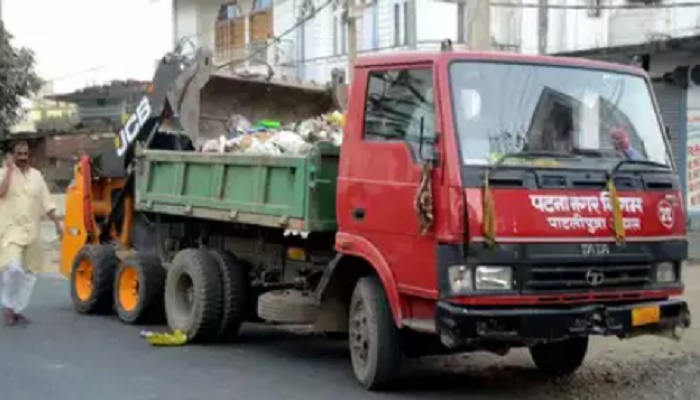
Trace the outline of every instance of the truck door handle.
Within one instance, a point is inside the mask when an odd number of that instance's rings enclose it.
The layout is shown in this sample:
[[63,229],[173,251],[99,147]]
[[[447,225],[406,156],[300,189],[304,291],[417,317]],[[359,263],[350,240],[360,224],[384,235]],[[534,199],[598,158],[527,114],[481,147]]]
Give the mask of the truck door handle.
[[353,218],[356,220],[363,220],[365,216],[365,209],[363,208],[353,208],[352,213]]

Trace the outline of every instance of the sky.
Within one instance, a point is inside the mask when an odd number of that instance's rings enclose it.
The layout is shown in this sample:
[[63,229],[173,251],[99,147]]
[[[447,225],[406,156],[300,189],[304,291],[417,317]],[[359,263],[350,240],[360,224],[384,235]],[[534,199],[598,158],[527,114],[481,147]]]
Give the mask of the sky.
[[157,60],[172,48],[172,12],[170,0],[0,0],[6,29],[14,36],[14,44],[30,48],[35,52],[38,72],[42,78],[52,82],[54,92],[59,93],[69,92],[94,83],[103,83],[115,79],[134,79],[151,80]]

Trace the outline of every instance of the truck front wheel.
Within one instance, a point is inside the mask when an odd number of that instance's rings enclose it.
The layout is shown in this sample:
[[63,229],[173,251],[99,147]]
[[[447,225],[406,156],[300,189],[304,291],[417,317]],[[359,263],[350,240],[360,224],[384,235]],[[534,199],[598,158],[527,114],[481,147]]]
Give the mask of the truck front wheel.
[[223,288],[220,270],[216,261],[206,249],[185,249],[176,254],[167,272],[165,288],[165,306],[168,325],[173,330],[183,330],[190,342],[208,342],[216,340],[220,329],[223,312],[222,307]]
[[559,377],[569,375],[575,372],[582,364],[586,355],[589,341],[588,337],[575,337],[560,341],[536,345],[530,348],[531,357],[539,370],[548,375],[554,377]]
[[352,295],[349,313],[349,342],[352,364],[356,378],[367,390],[374,390],[381,389],[386,386],[399,370],[402,358],[402,353],[399,342],[399,334],[381,282],[375,275],[359,279]]

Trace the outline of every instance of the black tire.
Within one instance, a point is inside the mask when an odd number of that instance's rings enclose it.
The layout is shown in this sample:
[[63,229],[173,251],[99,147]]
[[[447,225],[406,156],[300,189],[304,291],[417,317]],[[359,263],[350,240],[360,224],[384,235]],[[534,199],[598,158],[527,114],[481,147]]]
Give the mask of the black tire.
[[[162,266],[159,258],[154,255],[135,253],[137,254],[128,257],[120,263],[115,274],[114,285],[114,301],[117,314],[122,321],[129,324],[153,323],[163,321],[165,316],[164,307],[164,292],[166,273]],[[121,278],[129,279],[123,274],[128,274],[133,270],[137,276],[136,287],[135,300],[134,304],[123,304],[122,292],[123,286],[131,283],[125,281]]]
[[225,342],[233,340],[237,338],[241,325],[248,317],[250,310],[249,300],[250,296],[250,283],[246,268],[230,253],[226,251],[218,249],[211,249],[210,253],[217,262],[220,270],[223,285],[222,296],[222,300],[223,308],[221,321],[218,334],[220,340]]
[[[71,299],[75,310],[83,314],[110,314],[113,310],[113,284],[115,272],[119,261],[112,246],[106,245],[91,245],[84,245],[76,256],[71,269],[70,282]],[[89,288],[85,287],[83,283],[87,284]]]
[[397,373],[400,368],[403,356],[399,340],[399,333],[391,310],[381,282],[376,276],[368,276],[358,280],[352,295],[349,316],[349,341],[352,365],[357,380],[368,390],[378,390],[386,388]]
[[530,348],[530,354],[538,370],[551,377],[560,377],[573,374],[582,364],[587,353],[589,340],[588,337],[576,337],[560,341],[549,343],[536,345]]
[[216,261],[206,249],[185,249],[176,254],[167,272],[165,291],[165,306],[168,325],[173,330],[182,330],[186,334],[189,341],[202,343],[214,341],[218,336],[223,310],[223,286],[220,272]]

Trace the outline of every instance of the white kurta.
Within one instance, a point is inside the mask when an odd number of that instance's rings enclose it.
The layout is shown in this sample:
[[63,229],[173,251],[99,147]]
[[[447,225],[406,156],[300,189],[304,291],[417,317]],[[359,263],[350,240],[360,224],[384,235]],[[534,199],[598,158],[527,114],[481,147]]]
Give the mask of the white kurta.
[[[4,197],[0,198],[0,270],[12,261],[19,261],[23,268],[36,272],[41,270],[43,259],[43,249],[40,232],[42,217],[56,208],[43,176],[38,170],[31,168],[24,173],[17,168],[13,173],[8,190]],[[5,176],[6,170],[0,168],[0,181]]]

